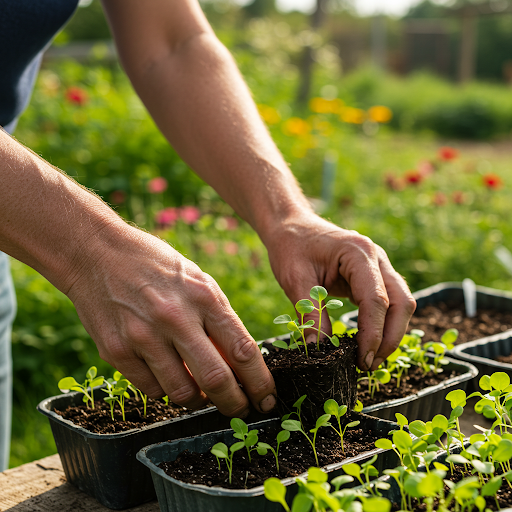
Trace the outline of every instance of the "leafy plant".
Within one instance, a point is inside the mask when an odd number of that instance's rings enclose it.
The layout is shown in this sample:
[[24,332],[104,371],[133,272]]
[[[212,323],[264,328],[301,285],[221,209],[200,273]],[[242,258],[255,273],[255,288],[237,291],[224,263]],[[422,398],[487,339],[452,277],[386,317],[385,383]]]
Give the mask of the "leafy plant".
[[[339,346],[339,338],[335,335],[330,336],[321,330],[322,312],[326,308],[330,310],[342,308],[343,303],[337,299],[333,299],[322,305],[328,294],[326,289],[320,286],[314,286],[310,292],[310,297],[318,302],[318,307],[315,307],[312,301],[308,299],[301,299],[294,305],[301,318],[300,323],[298,319],[293,320],[287,313],[279,316],[274,319],[274,324],[286,324],[287,328],[291,331],[291,340],[289,344],[282,340],[274,341],[273,345],[279,348],[290,349],[298,348],[300,345],[304,346],[306,356],[308,356],[305,334],[305,329],[312,329],[317,331],[317,349],[320,350],[320,333],[324,334],[331,342],[334,346]],[[319,316],[318,327],[314,327],[316,321],[310,320],[304,323],[304,316],[314,311],[317,311]]]
[[337,421],[338,425],[338,431],[332,424],[328,423],[333,429],[340,437],[341,447],[342,451],[344,452],[343,438],[347,428],[351,428],[359,425],[360,421],[356,420],[348,423],[342,428],[341,423],[341,418],[347,413],[348,407],[345,405],[340,405],[333,399],[328,399],[324,405],[324,409],[325,413],[335,417]]
[[233,435],[236,439],[240,439],[247,450],[249,461],[251,463],[251,451],[255,450],[258,442],[258,431],[255,429],[249,431],[246,423],[242,419],[238,418],[233,418],[230,422],[231,427],[235,433]]
[[240,441],[235,443],[228,448],[225,443],[220,442],[215,444],[211,449],[211,453],[216,456],[218,464],[220,470],[220,459],[224,459],[229,473],[229,482],[231,485],[232,481],[233,457],[235,452],[240,450],[245,447],[244,442]]
[[277,471],[279,474],[279,462],[278,457],[280,444],[288,440],[291,434],[289,430],[283,430],[278,433],[276,438],[277,446],[275,450],[272,446],[266,443],[262,442],[258,442],[257,449],[258,454],[263,456],[266,455],[268,450],[272,452],[275,458]]
[[379,367],[379,368],[373,371],[367,371],[366,374],[359,378],[358,379],[358,383],[360,382],[367,381],[368,385],[368,390],[371,398],[374,399],[375,392],[379,392],[379,383],[384,384],[388,383],[391,379],[391,375],[388,369]]
[[69,391],[76,391],[83,394],[83,400],[89,408],[90,405],[93,410],[94,408],[94,387],[102,385],[104,381],[104,377],[100,376],[97,376],[97,368],[93,366],[87,370],[85,382],[82,384],[78,383],[73,377],[65,377],[58,381],[58,386],[61,391],[65,393]]

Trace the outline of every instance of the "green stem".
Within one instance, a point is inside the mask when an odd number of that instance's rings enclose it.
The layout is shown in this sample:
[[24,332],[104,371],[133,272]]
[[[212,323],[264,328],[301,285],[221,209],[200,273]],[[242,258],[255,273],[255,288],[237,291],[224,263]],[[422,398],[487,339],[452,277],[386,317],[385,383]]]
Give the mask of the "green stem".
[[318,301],[319,305],[319,310],[318,308],[319,316],[319,323],[317,337],[317,350],[320,350],[320,342],[319,344],[320,338],[321,327],[322,313],[321,300]]

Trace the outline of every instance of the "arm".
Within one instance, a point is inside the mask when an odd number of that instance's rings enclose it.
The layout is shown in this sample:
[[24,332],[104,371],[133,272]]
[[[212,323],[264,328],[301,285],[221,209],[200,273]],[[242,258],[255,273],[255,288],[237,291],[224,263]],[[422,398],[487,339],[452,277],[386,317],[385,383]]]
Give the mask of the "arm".
[[99,199],[0,130],[0,249],[36,269],[72,300],[85,327],[96,343],[101,356],[151,397],[168,395],[172,401],[191,408],[203,406],[207,395],[224,414],[242,417],[248,413],[248,398],[241,390],[231,370],[235,371],[255,407],[266,413],[275,404],[273,380],[255,343],[213,279],[158,238],[130,226]]
[[[314,215],[297,183],[269,135],[231,56],[215,36],[195,0],[103,0],[122,62],[135,88],[163,133],[192,168],[219,192],[238,214],[254,227],[267,247],[274,274],[292,302],[308,296],[311,286],[323,284],[331,294],[351,298],[359,307],[359,366],[363,369],[374,368],[395,349],[404,333],[416,305],[403,279],[394,271],[384,251],[368,239],[354,232],[341,229]],[[329,325],[326,314],[323,325]]]

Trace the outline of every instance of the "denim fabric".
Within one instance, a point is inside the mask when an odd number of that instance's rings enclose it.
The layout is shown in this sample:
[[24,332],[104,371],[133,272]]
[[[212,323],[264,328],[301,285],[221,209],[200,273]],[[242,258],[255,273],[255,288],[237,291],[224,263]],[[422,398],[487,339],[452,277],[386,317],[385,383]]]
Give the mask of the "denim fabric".
[[11,426],[12,404],[12,371],[11,348],[11,334],[12,324],[16,310],[16,304],[8,257],[3,253],[0,252],[0,471],[7,469],[9,460]]

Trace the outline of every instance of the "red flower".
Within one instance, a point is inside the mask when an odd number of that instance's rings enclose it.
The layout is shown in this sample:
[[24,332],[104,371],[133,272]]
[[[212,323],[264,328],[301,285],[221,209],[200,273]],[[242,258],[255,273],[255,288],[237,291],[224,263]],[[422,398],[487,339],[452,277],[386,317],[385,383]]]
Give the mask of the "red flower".
[[482,177],[483,185],[487,187],[489,189],[493,189],[495,190],[501,188],[503,185],[503,181],[499,175],[493,173],[489,173],[487,174],[486,174]]
[[149,192],[153,194],[160,193],[164,192],[167,188],[168,187],[168,183],[166,179],[162,177],[158,177],[151,179],[147,184],[147,188]]
[[68,102],[81,106],[85,105],[88,100],[88,96],[86,91],[78,87],[74,86],[70,87],[66,90],[65,96]]
[[444,146],[446,147],[441,147],[438,152],[438,155],[441,160],[448,161],[453,160],[457,158],[459,154],[457,150],[451,147],[450,147]]
[[116,190],[111,193],[110,198],[111,202],[114,204],[122,204],[125,202],[126,198],[126,193],[122,190]]
[[414,170],[409,170],[405,175],[405,181],[410,184],[414,185],[418,185],[420,183],[424,180],[424,176],[420,171]]
[[180,216],[183,221],[187,224],[195,224],[199,219],[201,216],[199,209],[193,206],[185,206],[181,209],[180,214]]
[[465,196],[464,192],[460,191],[454,191],[452,195],[452,199],[455,204],[464,204],[465,202]]
[[170,207],[156,213],[155,218],[156,223],[161,227],[170,227],[174,225],[177,220],[179,216],[179,212],[177,208]]
[[447,203],[447,199],[445,194],[442,192],[437,191],[433,198],[433,203],[437,206],[442,206],[446,204]]

